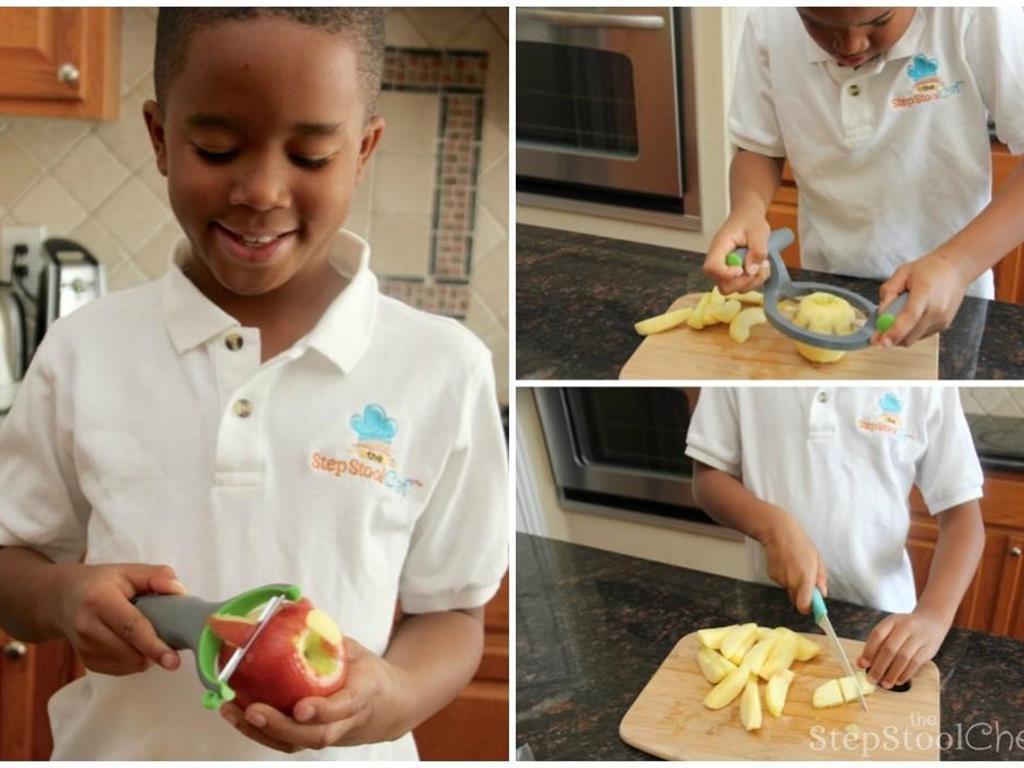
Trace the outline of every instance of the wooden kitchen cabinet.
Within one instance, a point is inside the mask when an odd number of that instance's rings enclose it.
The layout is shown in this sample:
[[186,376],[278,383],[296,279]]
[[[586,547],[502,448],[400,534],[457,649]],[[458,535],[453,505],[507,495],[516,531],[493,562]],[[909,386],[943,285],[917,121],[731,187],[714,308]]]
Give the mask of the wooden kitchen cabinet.
[[0,7],[0,113],[32,116],[111,120],[116,119],[120,100],[121,11],[117,8],[76,8]]
[[[985,494],[980,504],[985,525],[985,542],[979,566],[954,619],[955,626],[1009,636],[1024,640],[1024,508],[1020,505],[1024,494],[1024,476],[1009,472],[986,472]],[[910,499],[912,517],[907,546],[919,596],[926,582],[938,537],[938,524],[929,514],[916,487]]]
[[[1024,243],[1011,250],[999,263],[994,270],[997,300],[1015,303],[1024,304]],[[798,191],[789,165],[787,161],[784,166],[782,182],[768,210],[768,220],[771,228],[790,227],[797,234]],[[998,191],[1021,162],[1021,158],[1013,156],[1005,145],[993,141],[992,148],[992,182],[993,194]],[[800,267],[799,240],[798,234],[795,243],[784,253],[784,260],[788,267]]]
[[509,695],[509,637],[508,574],[506,574],[499,591],[485,608],[485,643],[483,659],[473,680],[454,702],[416,729],[415,737],[421,758],[425,760],[476,760],[507,761],[509,757]]

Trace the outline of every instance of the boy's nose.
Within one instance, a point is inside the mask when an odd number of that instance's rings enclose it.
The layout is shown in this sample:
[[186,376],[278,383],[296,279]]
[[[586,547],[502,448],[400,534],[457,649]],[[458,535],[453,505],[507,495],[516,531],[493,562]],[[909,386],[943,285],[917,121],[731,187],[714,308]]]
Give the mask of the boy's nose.
[[286,181],[287,173],[285,169],[279,168],[273,160],[255,160],[244,166],[239,168],[239,172],[232,185],[229,195],[230,205],[244,206],[261,211],[271,210],[275,208],[287,207],[289,203],[289,194]]
[[836,51],[841,54],[847,56],[855,56],[866,51],[870,48],[870,41],[867,35],[855,29],[848,29],[848,30],[836,32],[833,44]]

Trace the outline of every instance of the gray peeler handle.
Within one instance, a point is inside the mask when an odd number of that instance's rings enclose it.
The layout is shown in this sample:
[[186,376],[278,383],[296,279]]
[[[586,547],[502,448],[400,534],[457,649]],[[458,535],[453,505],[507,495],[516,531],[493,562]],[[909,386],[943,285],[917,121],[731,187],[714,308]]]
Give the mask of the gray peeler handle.
[[214,603],[203,600],[197,597],[173,595],[149,595],[134,599],[134,604],[153,625],[159,637],[173,649],[178,650],[186,648],[196,651],[201,633],[209,616],[220,608],[224,603]]
[[[770,233],[767,243],[767,249],[769,253],[780,253],[788,247],[794,242],[794,233],[789,227],[782,227]],[[732,253],[738,254],[743,259],[749,249],[744,246],[735,249]]]

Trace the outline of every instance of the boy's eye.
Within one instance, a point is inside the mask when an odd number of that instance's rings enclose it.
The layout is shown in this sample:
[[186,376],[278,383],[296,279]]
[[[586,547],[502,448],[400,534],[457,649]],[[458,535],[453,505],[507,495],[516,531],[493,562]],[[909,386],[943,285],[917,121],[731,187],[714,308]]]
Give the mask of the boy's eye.
[[296,155],[292,155],[291,158],[292,162],[301,167],[309,169],[317,169],[326,166],[331,160],[333,156],[328,156],[317,158],[312,158]]
[[204,149],[198,146],[193,145],[194,150],[200,158],[207,162],[214,163],[221,163],[229,161],[235,157],[237,150],[231,150],[220,152],[216,152]]

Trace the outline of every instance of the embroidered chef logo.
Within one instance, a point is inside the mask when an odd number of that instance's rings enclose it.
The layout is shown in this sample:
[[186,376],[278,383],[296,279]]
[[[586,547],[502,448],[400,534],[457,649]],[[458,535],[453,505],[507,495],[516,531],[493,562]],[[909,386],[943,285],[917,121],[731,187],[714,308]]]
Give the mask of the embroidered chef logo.
[[963,81],[959,80],[949,86],[938,74],[939,66],[937,59],[932,59],[923,54],[917,54],[905,70],[911,82],[909,95],[902,97],[894,97],[891,102],[893,108],[909,108],[925,103],[933,102],[960,94]]
[[903,409],[903,404],[899,397],[892,393],[887,393],[878,400],[878,410],[872,416],[858,419],[857,426],[863,432],[878,432],[890,434],[901,440],[907,436],[903,428],[903,419],[901,413]]
[[350,416],[349,425],[357,437],[356,442],[348,448],[353,457],[342,459],[329,457],[318,451],[313,452],[311,463],[312,469],[332,474],[336,477],[345,476],[378,483],[403,496],[409,488],[422,486],[421,481],[401,476],[391,451],[391,443],[399,432],[396,420],[387,416],[386,410],[378,404],[368,404],[361,413]]

